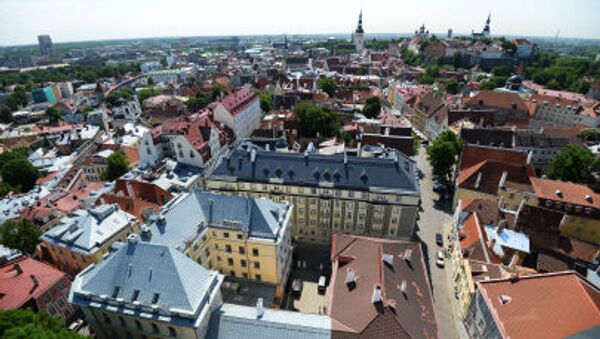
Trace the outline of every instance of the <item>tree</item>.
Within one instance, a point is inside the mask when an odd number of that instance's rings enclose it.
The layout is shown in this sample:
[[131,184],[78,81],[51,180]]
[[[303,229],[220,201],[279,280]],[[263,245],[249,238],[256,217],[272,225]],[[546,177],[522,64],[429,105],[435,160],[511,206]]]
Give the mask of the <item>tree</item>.
[[371,118],[377,118],[379,115],[381,111],[381,105],[380,98],[377,96],[370,96],[366,98],[366,102],[363,108],[363,113],[366,117]]
[[147,99],[158,95],[161,94],[161,90],[158,87],[154,86],[150,86],[150,87],[139,90],[137,93],[138,100],[142,103]]
[[107,168],[101,174],[101,180],[106,181],[112,181],[120,177],[129,171],[129,163],[124,153],[120,151],[116,151],[107,158]]
[[315,137],[318,135],[321,137],[325,137],[340,136],[341,132],[337,116],[329,107],[320,108],[306,103],[299,103],[294,108],[294,115],[298,118],[302,135],[308,137]]
[[432,167],[432,172],[434,176],[445,182],[449,182],[453,168],[462,149],[464,142],[454,133],[450,131],[443,131],[427,150],[428,159]]
[[581,147],[571,144],[570,144],[563,147],[549,164],[547,173],[550,178],[565,181],[569,181],[579,183],[584,183],[590,178],[590,174],[593,168],[598,165],[599,161],[594,156],[592,152],[586,148]]
[[7,161],[2,167],[1,172],[3,181],[4,181],[21,192],[29,192],[34,186],[36,181],[39,177],[39,171],[25,158],[18,158]]
[[27,99],[27,95],[24,87],[22,86],[17,86],[12,94],[6,99],[5,104],[13,111],[15,111],[22,107],[27,105],[28,101]]
[[220,98],[222,96],[227,94],[227,92],[224,87],[218,84],[213,84],[212,88],[211,89],[211,100],[216,100]]
[[498,65],[500,66],[496,66],[491,69],[491,73],[492,73],[496,76],[510,76],[511,72],[511,70],[508,66],[504,65]]
[[168,64],[166,56],[162,56],[160,60],[160,64],[164,67],[166,67]]
[[581,131],[577,133],[577,137],[583,142],[599,142],[600,140],[600,128],[590,128]]
[[186,103],[188,110],[193,111],[191,112],[196,112],[204,108],[210,103],[210,99],[208,95],[204,93],[200,92],[197,92],[196,95],[188,99]]
[[58,123],[58,121],[63,119],[62,113],[61,112],[57,107],[51,106],[52,107],[48,107],[45,111],[46,117],[47,117],[50,124],[54,124]]
[[35,312],[29,309],[20,309],[4,311],[0,311],[0,337],[8,339],[31,338],[45,338],[68,339],[84,339],[85,337],[70,331],[66,328],[60,318],[48,315],[45,311]]
[[337,90],[337,84],[335,80],[333,79],[328,78],[324,79],[320,79],[318,82],[318,85],[321,90],[329,95],[330,99],[334,97]]
[[514,43],[506,40],[502,42],[501,47],[505,50],[510,53],[515,53],[517,50],[517,45]]
[[447,92],[454,95],[458,93],[460,90],[460,85],[457,80],[451,79],[453,80],[449,80],[446,84],[446,88]]
[[4,104],[0,104],[0,122],[5,123],[9,123],[13,121],[12,112],[12,111],[8,106]]
[[497,88],[504,87],[508,78],[509,77],[503,76],[495,76],[485,82],[480,86],[480,90],[493,90]]
[[33,254],[37,245],[38,245],[41,232],[36,225],[25,219],[22,219],[17,221],[12,220],[8,220],[1,225],[0,226],[0,242],[6,247],[19,250],[25,253]]
[[270,111],[272,108],[273,95],[269,92],[265,91],[259,91],[258,96],[259,94],[260,103],[260,107],[262,111],[266,113]]

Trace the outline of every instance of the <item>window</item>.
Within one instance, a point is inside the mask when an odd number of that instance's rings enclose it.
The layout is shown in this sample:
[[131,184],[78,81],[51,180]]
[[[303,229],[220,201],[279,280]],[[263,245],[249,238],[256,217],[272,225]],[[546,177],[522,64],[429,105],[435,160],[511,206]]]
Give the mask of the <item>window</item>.
[[152,329],[153,332],[155,333],[159,333],[159,329],[157,325],[153,323],[151,323]]
[[260,269],[260,262],[255,261],[254,264],[254,268],[256,269]]
[[139,320],[135,319],[136,328],[139,330],[142,330],[143,328],[141,322]]
[[242,238],[243,240],[243,235],[241,234],[237,234],[237,239],[241,240]]
[[231,253],[232,251],[231,245],[225,245],[225,248],[227,253]]
[[262,279],[262,278],[260,274],[256,274],[255,276],[256,280],[261,281]]
[[136,289],[133,292],[131,300],[134,301],[136,301],[138,299],[140,291]]
[[235,271],[231,270],[230,273],[231,276],[235,277],[236,276]]
[[224,238],[229,238],[229,233],[228,232],[224,232],[223,234]]
[[259,250],[257,248],[253,248],[252,252],[253,254],[253,256],[259,256]]
[[169,331],[169,335],[172,337],[176,337],[177,335],[175,328],[174,328],[170,326],[168,327]]
[[194,150],[190,150],[190,158],[194,158],[195,156],[194,152],[192,151]]
[[247,264],[246,260],[242,259],[241,258],[240,263],[242,267],[246,267],[247,265]]
[[244,272],[242,274],[243,278],[247,279],[248,277],[248,273]]
[[233,266],[234,264],[233,258],[228,258],[228,264],[229,266]]
[[156,293],[154,293],[153,296],[151,304],[157,304],[158,300],[160,296],[160,294]]
[[243,246],[239,246],[239,253],[243,255],[245,254],[245,248]]

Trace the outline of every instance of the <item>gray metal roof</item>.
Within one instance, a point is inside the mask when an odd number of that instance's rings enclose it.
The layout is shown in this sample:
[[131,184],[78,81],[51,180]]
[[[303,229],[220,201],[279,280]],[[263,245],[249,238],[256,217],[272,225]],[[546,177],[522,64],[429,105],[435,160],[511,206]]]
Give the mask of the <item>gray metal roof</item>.
[[185,246],[185,241],[193,239],[208,227],[212,227],[247,232],[250,237],[268,239],[277,239],[281,228],[280,219],[284,218],[290,207],[283,203],[277,203],[264,198],[254,199],[244,197],[219,194],[197,190],[189,193],[185,193],[164,207],[164,211],[154,217],[155,221],[148,226],[148,231],[141,231],[141,237],[143,241],[162,244],[183,250]]
[[71,216],[63,218],[57,225],[46,232],[42,237],[43,240],[80,252],[89,254],[94,252],[102,246],[125,228],[130,226],[136,220],[135,217],[119,209],[119,205],[116,204],[95,206],[86,210],[82,209],[76,210]]
[[221,308],[213,313],[210,321],[207,339],[226,339],[240,337],[251,339],[295,339],[308,338],[325,339],[331,338],[331,321],[329,317],[324,315],[310,314],[265,308],[262,317],[258,318],[256,308],[231,304],[223,304]]
[[72,289],[74,304],[86,304],[96,297],[106,296],[106,300],[118,301],[121,297],[125,303],[131,305],[137,300],[141,306],[150,307],[157,304],[162,312],[176,311],[196,314],[207,302],[207,297],[211,291],[218,287],[218,274],[204,268],[183,254],[168,246],[140,242],[136,240],[130,241],[115,252],[99,263],[91,268],[83,271],[76,277]]
[[229,153],[214,170],[210,178],[215,179],[235,179],[248,182],[268,182],[275,179],[283,184],[303,186],[330,186],[341,188],[366,191],[375,189],[400,191],[405,194],[418,194],[419,186],[416,175],[416,167],[415,162],[399,152],[394,152],[391,158],[346,157],[342,155],[330,155],[272,152],[254,148],[246,150],[239,147]]

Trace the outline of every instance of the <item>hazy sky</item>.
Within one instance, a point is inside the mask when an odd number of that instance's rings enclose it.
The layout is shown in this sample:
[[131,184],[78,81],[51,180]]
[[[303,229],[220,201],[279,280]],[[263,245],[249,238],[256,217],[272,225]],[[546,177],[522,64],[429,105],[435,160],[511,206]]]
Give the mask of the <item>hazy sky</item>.
[[488,13],[492,12],[492,34],[554,36],[558,28],[562,37],[600,38],[600,0],[361,0],[121,0],[0,0],[0,46],[37,43],[37,34],[50,34],[55,42],[124,38],[175,36],[281,33],[339,33],[350,32],[355,28],[359,10],[363,8],[365,33],[405,33],[412,32],[423,23],[433,32],[446,32],[448,28],[453,28],[455,32],[469,32],[474,29],[481,30]]

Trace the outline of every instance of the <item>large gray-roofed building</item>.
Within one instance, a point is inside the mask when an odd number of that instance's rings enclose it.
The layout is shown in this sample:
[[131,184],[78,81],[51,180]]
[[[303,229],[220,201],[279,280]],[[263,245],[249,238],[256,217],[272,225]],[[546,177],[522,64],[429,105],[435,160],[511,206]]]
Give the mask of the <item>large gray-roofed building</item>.
[[253,182],[277,182],[285,185],[312,186],[323,186],[347,189],[369,191],[397,191],[407,194],[419,194],[419,187],[416,175],[416,166],[414,161],[399,152],[393,152],[388,158],[369,158],[351,157],[340,155],[327,155],[277,152],[265,151],[255,148],[244,149],[238,148],[227,155],[211,174],[211,178],[232,179]]

